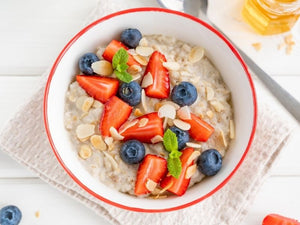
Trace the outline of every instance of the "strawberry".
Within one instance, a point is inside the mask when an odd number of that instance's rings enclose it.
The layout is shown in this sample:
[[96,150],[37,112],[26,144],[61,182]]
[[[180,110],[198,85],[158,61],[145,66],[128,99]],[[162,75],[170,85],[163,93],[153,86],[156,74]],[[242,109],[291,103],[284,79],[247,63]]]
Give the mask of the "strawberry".
[[97,76],[78,75],[77,74],[76,79],[80,86],[91,96],[97,100],[102,101],[100,102],[105,103],[108,99],[116,94],[118,90],[119,85],[119,81],[116,79],[98,76]]
[[[122,136],[124,136],[124,140],[135,139],[145,143],[151,143],[151,139],[157,135],[163,136],[164,131],[163,126],[163,122],[162,118],[159,117],[157,112],[153,112],[139,117],[137,119],[139,120],[135,125],[124,130],[123,131],[122,126],[119,131]],[[142,126],[140,126],[139,121],[144,118],[148,119],[148,121],[146,125]]]
[[194,164],[193,160],[190,164],[187,164],[187,162],[189,158],[194,151],[194,149],[192,148],[185,148],[182,152],[180,159],[182,165],[182,169],[180,175],[178,179],[170,175],[165,176],[159,185],[163,188],[169,187],[167,190],[179,196],[182,196],[186,191],[189,185],[190,181],[191,178],[187,179],[185,178],[186,172],[188,167]]
[[153,52],[150,58],[145,71],[144,76],[150,72],[152,76],[153,80],[153,84],[145,88],[145,94],[149,97],[157,98],[159,99],[163,99],[168,98],[170,91],[170,82],[169,73],[167,69],[163,66],[163,62],[167,62],[165,56],[161,53],[157,51],[156,51],[154,52]]
[[150,179],[158,184],[167,171],[167,161],[163,158],[156,155],[147,154],[143,160],[140,164],[138,169],[136,181],[135,185],[135,189],[134,191],[136,195],[141,195],[146,194],[151,192],[146,188],[146,184],[149,178]]
[[[106,60],[110,62],[112,62],[113,57],[117,51],[121,48],[125,48],[123,49],[128,50],[128,48],[121,42],[114,40],[112,40],[108,45],[102,55],[102,57]],[[128,53],[129,56],[127,64],[128,66],[135,65],[140,65],[137,61],[136,62],[132,55]]]
[[186,119],[180,118],[184,121],[190,124],[191,126],[189,133],[192,138],[198,141],[203,141],[203,142],[207,141],[214,131],[214,128],[210,125],[195,115],[191,113],[191,119]]
[[262,225],[300,225],[300,222],[299,222],[296,220],[285,217],[275,214],[270,214],[265,217],[262,223]]
[[113,96],[107,101],[105,105],[103,114],[102,115],[99,128],[100,128],[100,131],[103,136],[110,136],[110,131],[108,130],[112,127],[113,127],[117,129],[128,119],[131,113],[132,109],[133,108],[117,97]]

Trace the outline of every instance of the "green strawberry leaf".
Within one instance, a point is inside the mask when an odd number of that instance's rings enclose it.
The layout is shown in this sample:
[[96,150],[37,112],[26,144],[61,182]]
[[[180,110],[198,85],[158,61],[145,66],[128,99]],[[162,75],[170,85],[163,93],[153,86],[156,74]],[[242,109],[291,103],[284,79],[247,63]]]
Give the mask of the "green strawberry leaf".
[[115,54],[113,57],[112,62],[113,69],[116,69],[118,65],[122,64],[126,64],[128,61],[129,56],[127,51],[123,48],[120,48]]
[[166,129],[168,130],[164,133],[163,140],[163,144],[165,148],[168,152],[177,151],[178,149],[178,144],[176,134],[169,129]]
[[181,163],[180,158],[174,158],[168,157],[167,162],[167,167],[170,174],[174,177],[178,179],[180,175],[182,168],[182,167]]
[[119,80],[124,81],[122,82],[128,83],[132,81],[132,77],[129,73],[125,72],[126,71],[120,72],[115,70],[114,72]]

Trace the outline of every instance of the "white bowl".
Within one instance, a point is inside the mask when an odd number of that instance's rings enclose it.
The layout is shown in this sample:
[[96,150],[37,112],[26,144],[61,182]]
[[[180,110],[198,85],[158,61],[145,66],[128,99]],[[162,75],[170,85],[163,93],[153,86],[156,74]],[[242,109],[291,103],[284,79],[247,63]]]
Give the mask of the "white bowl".
[[[44,120],[49,141],[58,160],[66,171],[82,188],[95,197],[115,206],[130,210],[142,212],[162,212],[180,209],[192,205],[205,199],[220,189],[238,169],[247,154],[254,135],[256,124],[256,102],[254,86],[245,64],[235,48],[216,30],[199,19],[186,14],[159,8],[138,8],[115,13],[102,18],[89,25],[79,32],[64,48],[55,62],[49,76],[44,97]],[[71,143],[69,135],[64,126],[64,115],[65,95],[69,85],[77,71],[78,60],[80,56],[89,51],[95,51],[96,47],[100,45],[104,46],[119,35],[122,30],[129,27],[136,27],[144,34],[162,34],[172,36],[189,43],[205,47],[207,55],[221,73],[224,80],[232,93],[232,99],[236,129],[236,137],[233,141],[223,161],[223,166],[221,171],[213,177],[205,179],[187,190],[186,194],[180,197],[173,196],[166,199],[159,200],[139,198],[121,193],[104,185],[90,175],[80,163]]]

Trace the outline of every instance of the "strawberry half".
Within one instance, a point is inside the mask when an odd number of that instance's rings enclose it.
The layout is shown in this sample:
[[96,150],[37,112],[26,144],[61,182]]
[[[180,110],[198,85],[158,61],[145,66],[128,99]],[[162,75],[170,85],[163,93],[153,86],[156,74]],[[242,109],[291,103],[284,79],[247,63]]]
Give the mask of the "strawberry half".
[[152,76],[153,80],[153,84],[145,88],[145,94],[149,97],[157,98],[159,99],[163,99],[168,98],[168,97],[170,93],[170,82],[169,73],[167,69],[163,66],[163,62],[167,62],[165,56],[161,53],[157,51],[156,51],[154,52],[153,52],[150,58],[145,71],[144,76],[150,72]]
[[203,141],[203,142],[207,141],[214,131],[214,128],[210,125],[195,115],[191,113],[191,119],[187,120],[187,119],[180,118],[184,121],[190,124],[191,126],[189,133],[192,138],[198,141]]
[[135,185],[135,189],[134,191],[136,195],[143,195],[149,193],[151,192],[146,188],[146,184],[149,178],[150,179],[158,184],[167,171],[167,161],[163,158],[156,155],[147,154],[143,160],[140,164],[138,169],[136,181]]
[[275,214],[270,214],[265,217],[262,223],[262,225],[300,225],[300,222],[299,222],[296,220],[285,217]]
[[[164,131],[163,126],[163,122],[162,118],[159,117],[157,112],[153,112],[142,116],[137,118],[137,120],[139,120],[135,125],[124,130],[121,127],[119,131],[122,136],[124,136],[124,140],[135,139],[145,143],[151,143],[151,139],[157,135],[163,136]],[[145,126],[140,126],[139,121],[144,118],[148,119],[148,121]]]
[[193,160],[190,164],[187,164],[187,162],[189,158],[194,151],[194,149],[192,148],[185,148],[182,152],[180,159],[182,166],[182,170],[180,175],[178,179],[170,175],[168,175],[161,181],[160,186],[163,188],[169,187],[167,190],[179,196],[182,196],[186,191],[189,185],[191,178],[187,179],[185,178],[186,172],[188,167],[194,164]]
[[118,90],[119,85],[119,81],[116,79],[98,76],[97,76],[78,75],[77,74],[76,79],[79,84],[90,96],[103,103],[107,102],[108,99],[116,94]]
[[[120,48],[124,48],[125,50],[129,50],[128,49],[123,43],[116,40],[112,40],[108,45],[102,55],[102,57],[106,60],[110,62],[112,62],[113,57]],[[127,64],[128,66],[135,65],[140,65],[137,61],[136,62],[132,55],[128,53],[129,56]]]
[[109,99],[105,105],[103,114],[102,115],[99,128],[100,128],[100,131],[103,136],[110,136],[110,131],[108,130],[112,127],[116,128],[114,129],[119,129],[119,128],[129,117],[131,113],[132,109],[132,107],[117,97],[115,96],[114,96]]

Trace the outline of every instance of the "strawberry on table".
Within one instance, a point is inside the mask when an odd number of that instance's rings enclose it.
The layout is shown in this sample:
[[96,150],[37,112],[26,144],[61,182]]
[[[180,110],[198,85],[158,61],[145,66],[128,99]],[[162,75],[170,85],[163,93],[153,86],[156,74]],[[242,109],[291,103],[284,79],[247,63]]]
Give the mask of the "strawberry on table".
[[[119,49],[124,48],[125,50],[129,50],[128,49],[123,43],[116,40],[112,40],[108,45],[102,55],[103,58],[108,61],[112,62],[113,57]],[[127,64],[128,66],[135,65],[141,65],[136,61],[135,60],[132,55],[128,53],[129,55],[128,61]]]
[[163,179],[160,184],[161,187],[164,188],[169,187],[167,190],[179,196],[183,195],[186,191],[189,185],[190,181],[191,178],[186,179],[186,172],[189,166],[193,165],[194,164],[193,160],[191,163],[187,164],[189,158],[194,151],[194,149],[192,148],[184,148],[186,149],[182,150],[182,154],[180,158],[182,169],[178,179],[168,174]]
[[116,94],[118,90],[119,85],[119,81],[116,79],[98,76],[97,76],[78,75],[77,74],[76,79],[79,84],[89,95],[103,103],[107,102],[108,99]]
[[157,112],[153,112],[139,117],[137,118],[140,122],[144,117],[148,120],[145,126],[140,126],[139,122],[138,122],[133,126],[123,131],[121,128],[119,131],[122,136],[124,136],[124,140],[135,139],[145,143],[151,143],[151,139],[157,135],[163,136],[164,129],[163,128],[163,122],[162,118],[159,117]]
[[167,69],[163,66],[163,62],[167,62],[165,56],[161,53],[157,51],[156,51],[152,53],[152,54],[147,65],[144,75],[144,77],[150,72],[152,76],[153,80],[153,84],[145,88],[145,94],[149,97],[157,98],[159,99],[163,99],[168,98],[168,97],[170,93],[170,82],[169,73]]
[[300,225],[300,222],[299,222],[296,220],[289,218],[281,216],[277,214],[268,214],[264,219],[262,223],[262,225]]
[[134,191],[136,195],[142,195],[150,193],[150,191],[146,188],[146,184],[148,180],[149,179],[157,183],[161,182],[160,181],[167,171],[167,161],[163,158],[155,155],[147,154],[139,166],[137,174],[136,182]]
[[100,122],[100,131],[103,136],[110,136],[110,128],[113,127],[116,129],[120,129],[119,128],[129,117],[131,113],[132,109],[132,107],[117,97],[115,96],[114,96],[109,99],[105,105],[103,114],[102,115]]

